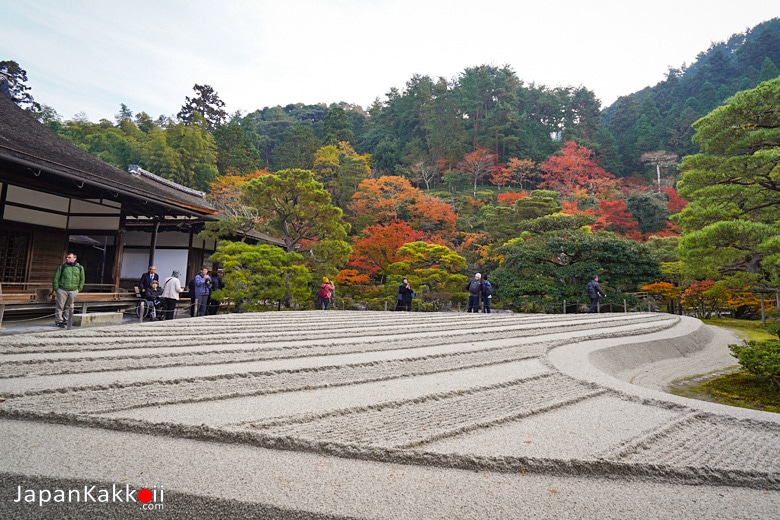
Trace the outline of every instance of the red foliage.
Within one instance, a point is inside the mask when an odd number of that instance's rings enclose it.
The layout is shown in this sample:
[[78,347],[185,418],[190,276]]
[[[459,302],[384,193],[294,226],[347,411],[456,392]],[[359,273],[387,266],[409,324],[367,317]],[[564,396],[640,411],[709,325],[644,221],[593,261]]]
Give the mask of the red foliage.
[[614,232],[626,238],[637,240],[641,239],[641,234],[638,228],[638,224],[633,218],[633,216],[627,209],[626,203],[620,199],[614,200],[604,200],[600,202],[595,214],[598,220],[593,224],[592,228],[594,231],[605,230]]
[[585,147],[579,145],[573,141],[567,141],[564,145],[559,154],[551,157],[539,165],[541,172],[540,177],[542,181],[538,186],[557,191],[565,197],[574,193],[577,188],[585,188],[590,195],[601,195],[613,189],[617,182],[614,176],[599,166],[592,158],[592,151]]
[[396,253],[400,247],[407,243],[420,240],[425,237],[425,233],[413,229],[405,222],[396,220],[387,224],[375,225],[366,227],[361,238],[356,239],[348,264],[364,271],[372,275],[385,271],[390,264],[402,260]]
[[520,199],[525,198],[530,196],[527,192],[523,191],[524,192],[507,192],[501,193],[497,195],[497,200],[499,204],[508,206],[513,207],[515,202]]
[[672,213],[678,213],[687,206],[687,202],[681,197],[675,188],[670,187],[662,188],[662,192],[666,193],[669,199],[667,206],[668,210]]

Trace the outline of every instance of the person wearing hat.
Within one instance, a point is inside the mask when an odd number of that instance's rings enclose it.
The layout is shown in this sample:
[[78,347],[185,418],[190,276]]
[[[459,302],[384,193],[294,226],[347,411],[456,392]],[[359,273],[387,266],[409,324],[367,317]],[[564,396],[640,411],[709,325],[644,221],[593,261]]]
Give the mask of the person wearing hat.
[[335,290],[335,285],[327,277],[323,277],[323,279],[318,295],[320,301],[322,306],[323,310],[328,310],[333,291]]
[[150,310],[151,318],[154,320],[164,320],[164,305],[161,298],[162,290],[159,286],[158,280],[151,280],[150,285],[146,290],[143,296],[147,303],[147,306]]
[[212,277],[211,282],[210,295],[208,305],[208,315],[216,315],[218,311],[220,302],[210,296],[216,291],[225,288],[224,275],[224,270],[220,268],[221,269],[217,269],[216,275]]
[[169,320],[174,319],[174,315],[177,303],[183,290],[179,278],[180,274],[180,270],[174,270],[171,276],[166,278],[163,284],[161,297],[164,305],[164,319]]

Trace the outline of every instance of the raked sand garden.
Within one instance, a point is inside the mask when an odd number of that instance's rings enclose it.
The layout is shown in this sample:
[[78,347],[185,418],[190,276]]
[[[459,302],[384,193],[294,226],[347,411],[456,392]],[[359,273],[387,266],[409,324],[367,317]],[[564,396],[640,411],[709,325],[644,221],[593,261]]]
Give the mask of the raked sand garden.
[[776,518],[780,507],[780,415],[679,398],[664,391],[674,379],[724,370],[736,364],[726,345],[739,341],[729,333],[689,318],[665,314],[548,315],[309,311],[222,315],[173,321],[0,336],[0,518],[442,518]]

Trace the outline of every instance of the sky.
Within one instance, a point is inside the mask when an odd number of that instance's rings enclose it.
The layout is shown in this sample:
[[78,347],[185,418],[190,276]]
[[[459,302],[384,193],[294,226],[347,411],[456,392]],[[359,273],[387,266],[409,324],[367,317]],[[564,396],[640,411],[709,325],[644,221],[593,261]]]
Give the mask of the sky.
[[209,85],[217,92],[228,113],[245,113],[275,105],[346,102],[366,107],[395,88],[401,91],[415,74],[455,79],[467,68],[480,65],[509,66],[524,83],[550,87],[582,86],[594,92],[604,108],[620,97],[664,81],[668,69],[690,64],[713,44],[779,15],[777,0],[661,0],[639,3],[616,0],[560,0],[547,2],[511,0],[183,0],[0,0],[0,60],[14,60],[28,73],[27,85],[36,102],[51,106],[67,121],[81,114],[94,123],[104,118],[113,121],[123,103],[134,113],[175,116],[188,97],[195,97],[194,84]]

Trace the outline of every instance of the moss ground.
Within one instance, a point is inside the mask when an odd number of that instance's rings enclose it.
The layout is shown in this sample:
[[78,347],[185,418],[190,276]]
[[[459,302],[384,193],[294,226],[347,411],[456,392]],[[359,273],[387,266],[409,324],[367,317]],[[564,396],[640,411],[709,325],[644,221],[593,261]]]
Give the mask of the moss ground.
[[[780,392],[773,388],[768,381],[761,380],[752,374],[742,371],[719,373],[676,381],[670,386],[670,392],[676,395],[734,406],[766,411],[780,413]],[[745,340],[765,341],[773,338],[758,321],[751,321],[731,319],[711,319],[703,321],[708,324],[728,328]]]

